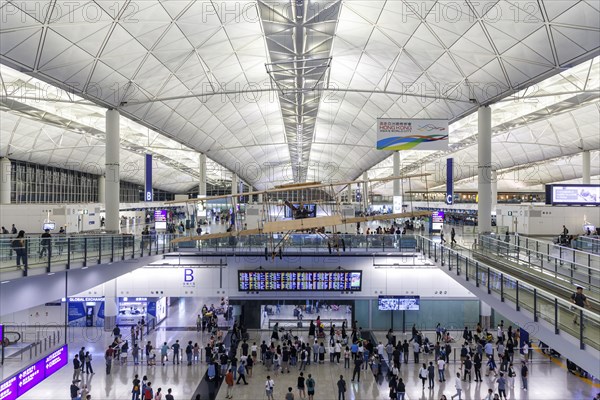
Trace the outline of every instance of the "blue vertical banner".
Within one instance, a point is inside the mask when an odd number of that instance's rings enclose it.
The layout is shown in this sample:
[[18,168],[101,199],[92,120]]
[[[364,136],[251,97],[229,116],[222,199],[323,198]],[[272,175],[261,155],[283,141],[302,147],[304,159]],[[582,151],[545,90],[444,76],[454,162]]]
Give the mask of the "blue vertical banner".
[[146,154],[145,161],[145,201],[153,201],[152,175],[152,154]]
[[453,204],[453,158],[448,158],[447,161],[447,166],[446,170],[447,174],[446,187],[446,204],[449,205]]

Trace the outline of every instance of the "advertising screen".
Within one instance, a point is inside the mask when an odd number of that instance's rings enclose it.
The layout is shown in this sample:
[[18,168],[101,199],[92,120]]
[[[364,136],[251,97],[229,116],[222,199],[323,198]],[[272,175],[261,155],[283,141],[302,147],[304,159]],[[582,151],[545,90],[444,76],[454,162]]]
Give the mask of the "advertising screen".
[[154,213],[155,229],[158,230],[166,230],[167,228],[167,210],[155,210]]
[[449,124],[447,120],[415,119],[381,118],[377,118],[377,139],[376,148],[379,150],[396,151],[409,150],[448,150],[448,140]]
[[319,271],[315,270],[288,271],[238,271],[238,286],[240,291],[304,291],[308,290],[315,291],[360,291],[362,282],[362,271]]
[[420,296],[379,296],[378,301],[378,309],[382,311],[388,311],[409,310],[411,311],[420,309]]
[[166,297],[161,297],[156,303],[156,316],[157,322],[159,322],[165,319],[167,315],[167,301]]
[[600,185],[552,185],[552,204],[561,204],[584,205],[600,205]]
[[432,231],[441,231],[443,227],[444,219],[444,212],[442,211],[436,211],[432,213]]

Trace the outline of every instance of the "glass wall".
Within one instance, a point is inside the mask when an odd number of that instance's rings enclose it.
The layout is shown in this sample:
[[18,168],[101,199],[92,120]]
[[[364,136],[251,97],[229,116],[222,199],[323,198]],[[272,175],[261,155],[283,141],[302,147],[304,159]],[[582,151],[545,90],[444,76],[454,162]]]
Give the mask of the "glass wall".
[[474,327],[479,321],[479,300],[447,300],[421,299],[419,311],[379,311],[377,298],[367,300],[355,300],[355,306],[356,318],[360,326],[366,329],[386,330],[392,327],[397,331],[407,330],[409,333],[414,323],[419,330],[434,330],[438,322],[449,330],[461,330],[465,326]]
[[[20,161],[11,160],[11,203],[19,204],[30,203],[94,203],[98,202],[99,175],[90,173],[46,165],[42,165]],[[144,188],[139,184],[121,181],[120,190],[120,202],[136,203],[144,200]],[[174,200],[174,194],[166,191],[154,188],[154,201],[165,201]]]

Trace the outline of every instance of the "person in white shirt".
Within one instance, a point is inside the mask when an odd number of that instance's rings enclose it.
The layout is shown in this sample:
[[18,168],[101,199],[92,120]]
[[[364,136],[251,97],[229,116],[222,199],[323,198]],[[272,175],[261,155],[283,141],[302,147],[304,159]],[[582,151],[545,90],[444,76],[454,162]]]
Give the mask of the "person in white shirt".
[[439,380],[441,382],[445,382],[445,362],[443,358],[439,358],[437,362],[438,366]]
[[384,360],[385,347],[384,346],[380,341],[377,347],[377,349],[380,360]]
[[482,400],[493,400],[493,391],[492,389],[488,389],[488,393],[487,394]]
[[525,341],[523,344],[522,350],[523,356],[524,361],[527,362],[529,358],[529,346],[527,342]]
[[458,396],[458,400],[462,400],[461,396],[462,390],[462,382],[460,377],[460,373],[457,373],[455,379],[455,384],[456,394],[452,395],[451,398],[453,399]]
[[265,384],[265,388],[267,399],[268,400],[274,400],[273,393],[274,386],[274,382],[269,375],[267,378]]

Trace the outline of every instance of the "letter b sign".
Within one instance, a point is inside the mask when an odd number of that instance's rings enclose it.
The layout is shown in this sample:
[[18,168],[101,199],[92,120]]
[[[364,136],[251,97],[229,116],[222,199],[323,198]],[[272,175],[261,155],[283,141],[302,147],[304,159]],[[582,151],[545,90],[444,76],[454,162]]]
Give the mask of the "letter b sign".
[[185,269],[184,270],[184,282],[189,283],[194,281],[194,270],[192,269],[187,268]]

